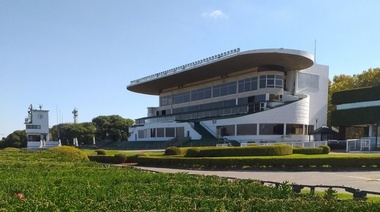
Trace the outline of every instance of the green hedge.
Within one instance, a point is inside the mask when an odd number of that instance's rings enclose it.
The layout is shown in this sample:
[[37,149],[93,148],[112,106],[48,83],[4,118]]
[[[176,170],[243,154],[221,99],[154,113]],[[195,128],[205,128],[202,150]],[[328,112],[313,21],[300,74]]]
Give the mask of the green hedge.
[[105,150],[103,149],[99,149],[94,151],[98,154],[96,155],[106,155],[107,154]]
[[325,145],[317,147],[297,147],[293,148],[293,154],[304,154],[308,155],[319,154],[329,154],[330,150],[330,147]]
[[127,156],[124,154],[115,154],[114,157],[114,163],[118,164],[125,163],[127,160]]
[[[293,148],[288,145],[270,145],[268,146],[258,146],[236,147],[217,147],[199,148],[195,149],[191,148],[186,152],[185,157],[215,157],[238,156],[272,156],[289,155],[293,153]],[[189,156],[189,151],[191,152]]]
[[89,160],[92,161],[102,163],[114,163],[114,156],[110,155],[92,155],[88,156]]
[[294,148],[293,150],[293,154],[304,154],[308,155],[315,154],[322,154],[323,149],[321,148],[315,147],[317,148]]
[[237,158],[202,158],[198,157],[194,158],[187,157],[179,158],[157,156],[151,157],[144,157],[142,156],[137,159],[138,164],[142,166],[178,167],[188,167],[193,168],[197,167],[208,168],[219,168],[223,169],[228,168],[270,168],[283,168],[287,169],[292,168],[332,168],[369,168],[380,167],[380,157],[348,157],[326,158],[277,158],[273,157],[253,158],[243,158],[245,157]]
[[178,147],[172,146],[165,149],[165,155],[181,155],[181,151]]
[[139,154],[128,156],[124,155],[126,154],[107,155],[92,155],[88,156],[89,160],[92,161],[102,163],[115,164],[126,163],[124,162],[131,163],[137,163],[139,157],[141,156],[149,158],[149,155],[146,153],[137,153]]
[[322,150],[322,154],[329,154],[331,150],[331,148],[327,145],[321,145],[320,148],[324,149]]
[[148,154],[143,152],[144,153],[139,153],[134,155],[128,156],[127,157],[126,162],[131,163],[137,163],[138,159],[140,156],[149,157],[149,156]]

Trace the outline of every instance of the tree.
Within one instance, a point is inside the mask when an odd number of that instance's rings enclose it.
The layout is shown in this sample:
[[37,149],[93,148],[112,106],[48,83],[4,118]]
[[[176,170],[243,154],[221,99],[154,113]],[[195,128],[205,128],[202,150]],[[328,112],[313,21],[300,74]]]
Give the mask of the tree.
[[[96,129],[95,125],[91,122],[83,122],[85,123],[80,123],[76,124],[70,123],[55,125],[50,129],[50,131],[53,140],[57,140],[60,139],[62,143],[63,144],[68,145],[72,144],[74,138],[77,138],[79,142],[83,143],[84,144],[92,144],[93,140],[93,137],[95,137]],[[58,134],[59,131],[59,136]]]
[[134,121],[131,119],[125,119],[118,115],[112,115],[108,116],[98,116],[91,121],[95,124],[96,128],[96,136],[102,140],[106,139],[110,139],[114,141],[127,140],[129,136],[129,127],[133,125]]
[[8,135],[5,139],[2,139],[2,141],[0,144],[1,148],[10,147],[23,148],[27,147],[27,139],[26,132],[23,130],[17,130],[12,133]]

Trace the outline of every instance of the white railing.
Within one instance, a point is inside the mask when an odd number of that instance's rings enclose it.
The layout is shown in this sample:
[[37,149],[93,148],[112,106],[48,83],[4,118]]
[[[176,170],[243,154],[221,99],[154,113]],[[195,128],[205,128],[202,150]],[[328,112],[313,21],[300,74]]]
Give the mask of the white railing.
[[325,145],[327,145],[328,141],[309,141],[311,142],[308,141],[304,142],[272,142],[260,143],[256,143],[254,144],[261,145],[272,145],[280,143],[292,146],[293,147],[317,147]]
[[380,137],[362,137],[364,138],[356,139],[348,139],[346,145],[346,152],[364,152],[379,151],[380,143]]

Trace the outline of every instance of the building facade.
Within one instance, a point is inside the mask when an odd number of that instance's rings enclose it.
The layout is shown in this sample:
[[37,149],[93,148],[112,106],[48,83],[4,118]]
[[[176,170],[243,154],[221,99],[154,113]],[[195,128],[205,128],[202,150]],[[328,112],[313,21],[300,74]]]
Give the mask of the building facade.
[[265,49],[240,52],[239,48],[165,71],[132,81],[126,88],[134,92],[159,96],[159,107],[148,107],[148,116],[135,120],[135,126],[131,128],[129,141],[169,140],[175,138],[188,138],[194,140],[198,140],[208,136],[242,142],[281,141],[310,141],[309,132],[320,126],[326,125],[327,119],[328,67],[314,63],[312,54],[303,51],[286,49]]
[[380,129],[379,125],[380,123],[380,86],[373,86],[375,87],[370,87],[355,89],[348,90],[337,92],[332,95],[332,104],[336,105],[336,110],[332,112],[331,117],[331,121],[333,126],[337,126],[343,134],[341,135],[342,139],[346,139],[344,133],[346,127],[363,127],[366,132],[366,136],[371,137],[379,137]]

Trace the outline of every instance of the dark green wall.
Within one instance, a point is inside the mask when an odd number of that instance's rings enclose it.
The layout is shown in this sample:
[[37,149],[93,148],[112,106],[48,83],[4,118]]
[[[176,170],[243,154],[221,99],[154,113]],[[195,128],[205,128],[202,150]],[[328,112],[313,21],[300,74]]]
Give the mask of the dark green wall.
[[336,105],[348,103],[353,103],[357,102],[370,101],[380,100],[380,86],[375,86],[377,87],[370,87],[343,91],[337,92],[332,94],[332,104]]
[[357,108],[353,109],[341,110],[333,111],[331,115],[331,118],[332,126],[345,126],[360,125],[371,124],[375,124],[380,122],[380,106],[375,107]]

